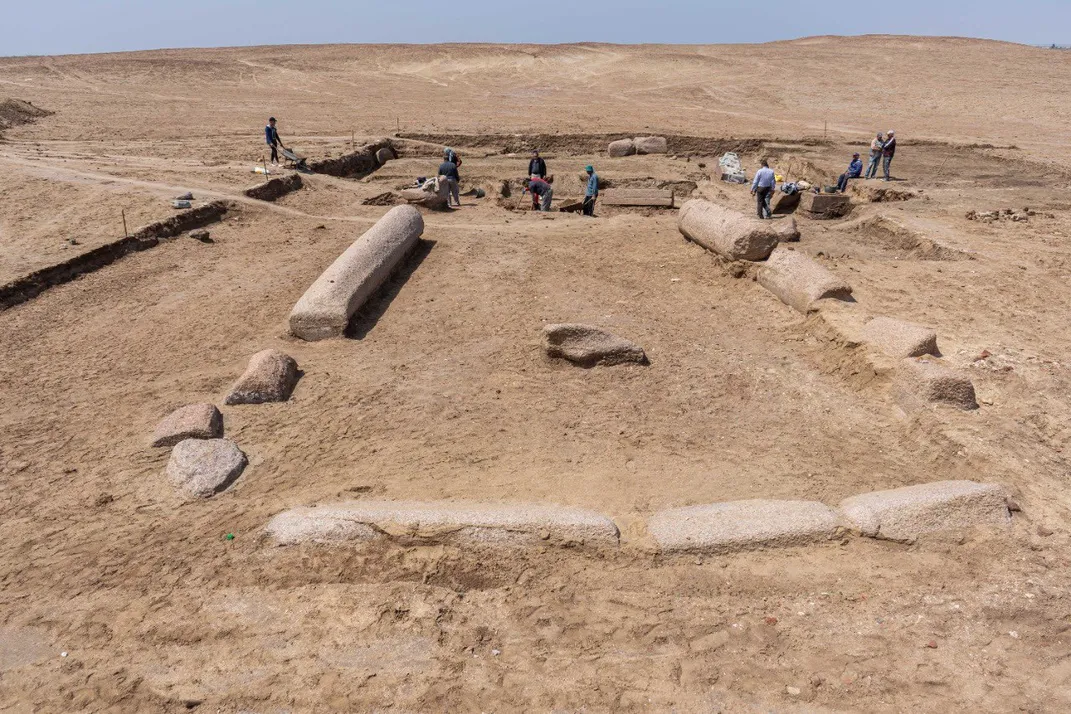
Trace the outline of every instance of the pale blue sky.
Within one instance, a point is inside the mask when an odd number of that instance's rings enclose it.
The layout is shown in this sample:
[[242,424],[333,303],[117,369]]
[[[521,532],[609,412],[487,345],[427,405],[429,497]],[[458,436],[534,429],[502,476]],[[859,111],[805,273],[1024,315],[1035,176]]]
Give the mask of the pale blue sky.
[[824,34],[906,34],[971,36],[1034,44],[1071,44],[1071,0],[904,0],[885,2],[838,0],[749,1],[697,0],[415,0],[5,0],[0,16],[0,56],[78,53],[180,47],[202,47],[274,44],[397,42],[533,42],[700,43],[759,42]]

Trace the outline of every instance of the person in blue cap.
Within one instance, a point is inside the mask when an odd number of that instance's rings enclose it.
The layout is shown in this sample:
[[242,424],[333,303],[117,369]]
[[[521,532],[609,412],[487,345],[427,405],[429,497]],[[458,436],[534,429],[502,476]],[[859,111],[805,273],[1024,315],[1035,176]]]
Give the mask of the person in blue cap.
[[589,165],[585,168],[588,178],[583,206],[583,215],[593,217],[595,204],[597,199],[599,190],[598,183],[598,177],[592,165]]

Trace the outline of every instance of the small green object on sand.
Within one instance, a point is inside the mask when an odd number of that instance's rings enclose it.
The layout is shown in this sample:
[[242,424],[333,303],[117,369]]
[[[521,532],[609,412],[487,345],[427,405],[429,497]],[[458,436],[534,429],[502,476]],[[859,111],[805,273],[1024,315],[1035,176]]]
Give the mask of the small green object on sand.
[[230,541],[234,540],[235,538],[234,534],[233,533],[229,533],[225,535],[225,540]]

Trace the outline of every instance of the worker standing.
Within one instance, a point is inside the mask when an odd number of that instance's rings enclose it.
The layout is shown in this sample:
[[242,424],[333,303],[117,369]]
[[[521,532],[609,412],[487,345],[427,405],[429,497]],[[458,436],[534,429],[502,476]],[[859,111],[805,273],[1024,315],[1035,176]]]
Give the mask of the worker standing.
[[884,134],[878,133],[872,142],[870,148],[868,164],[865,175],[865,179],[876,178],[884,146]]
[[444,160],[440,165],[438,169],[438,173],[440,181],[445,181],[448,189],[448,205],[460,206],[459,193],[459,174],[457,164],[452,161]]
[[527,180],[527,189],[532,193],[533,203],[533,210],[537,209],[543,212],[547,212],[551,211],[551,205],[553,194],[553,188],[549,183],[539,177],[534,177]]
[[751,192],[757,199],[757,212],[760,219],[772,218],[770,203],[776,184],[776,177],[774,171],[770,168],[767,160],[763,159],[761,163],[762,168],[757,172],[753,180]]
[[884,144],[882,152],[883,158],[883,162],[884,182],[890,181],[890,167],[895,154],[896,146],[896,138],[894,130],[888,130],[888,138]]
[[598,178],[592,165],[589,165],[585,168],[588,178],[583,206],[583,215],[593,217],[595,205],[599,193]]
[[277,121],[275,117],[271,117],[265,127],[265,140],[271,151],[271,164],[278,164],[278,148],[281,147],[285,149],[277,130]]
[[533,178],[537,178],[545,180],[547,175],[547,169],[545,161],[541,158],[538,150],[533,150],[532,154],[532,158],[529,163],[528,172],[529,177]]

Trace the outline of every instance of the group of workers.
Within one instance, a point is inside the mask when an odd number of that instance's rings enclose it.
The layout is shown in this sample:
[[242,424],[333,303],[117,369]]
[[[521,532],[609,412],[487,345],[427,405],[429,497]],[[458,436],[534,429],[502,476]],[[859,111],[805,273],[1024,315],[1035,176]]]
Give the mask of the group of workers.
[[[878,133],[875,139],[871,142],[868,165],[864,174],[863,164],[858,153],[854,153],[848,169],[839,176],[836,189],[840,193],[846,192],[849,180],[863,178],[867,180],[877,177],[879,163],[882,167],[886,183],[891,180],[890,169],[896,150],[896,131],[890,130],[885,134]],[[777,178],[775,173],[769,166],[768,161],[764,159],[752,182],[751,192],[756,198],[758,218],[763,219],[772,218],[771,199],[776,188]]]
[[[541,157],[538,150],[533,150],[524,184],[524,191],[531,193],[533,210],[550,212],[553,196],[552,178],[548,178],[546,161]],[[438,169],[439,180],[447,183],[449,196],[448,206],[460,206],[459,193],[459,168],[462,162],[460,158],[452,148],[444,148],[443,160]],[[584,170],[588,176],[582,210],[584,216],[594,216],[594,209],[599,190],[599,179],[592,165],[587,165]]]
[[[532,194],[533,210],[550,212],[553,194],[552,179],[548,179],[547,166],[545,161],[540,155],[538,150],[533,150],[531,159],[528,166],[528,178],[524,180],[526,190]],[[594,209],[599,191],[599,179],[592,165],[587,165],[584,170],[587,175],[585,194],[582,206],[582,213],[586,216],[594,216]]]
[[[541,157],[538,150],[533,150],[527,173],[528,177],[524,180],[525,190],[532,194],[533,210],[550,211],[554,188],[548,178],[546,161]],[[877,178],[879,163],[883,166],[884,181],[890,181],[890,168],[896,149],[896,132],[890,129],[886,134],[878,133],[870,146],[869,161],[865,174],[865,179]],[[759,171],[755,174],[751,188],[752,195],[756,197],[758,218],[763,219],[772,218],[771,203],[778,179],[767,160],[763,159]],[[448,206],[460,206],[459,184],[460,180],[459,170],[462,160],[452,148],[446,147],[443,153],[443,160],[438,169],[439,178],[448,186]],[[587,165],[584,170],[588,176],[582,210],[584,216],[593,216],[595,204],[599,193],[599,180],[592,165]],[[846,191],[850,179],[864,178],[863,165],[859,153],[855,153],[846,172],[839,176],[836,189],[842,193]],[[278,147],[285,148],[279,135],[275,118],[271,117],[265,129],[265,140],[271,151],[271,163],[278,164]]]
[[[553,194],[553,188],[548,177],[546,161],[539,156],[539,150],[534,150],[528,166],[528,177],[524,180],[525,190],[532,194],[534,210],[550,211]],[[456,151],[446,146],[443,153],[443,160],[438,169],[439,180],[445,182],[448,189],[448,206],[460,206],[459,184],[460,180],[459,168],[463,162]],[[595,203],[599,192],[599,180],[592,165],[588,165],[585,169],[588,177],[582,211],[585,216],[593,216]],[[278,164],[278,148],[285,148],[278,131],[276,117],[271,117],[265,127],[265,141],[271,152],[271,164]]]
[[876,179],[880,162],[884,175],[883,180],[887,182],[891,180],[890,171],[892,161],[895,155],[896,147],[896,138],[895,131],[889,130],[886,136],[879,132],[871,143],[868,164],[864,175],[862,162],[859,153],[854,154],[847,170],[838,179],[837,190],[842,193],[846,191],[850,179],[864,178],[865,180]]

